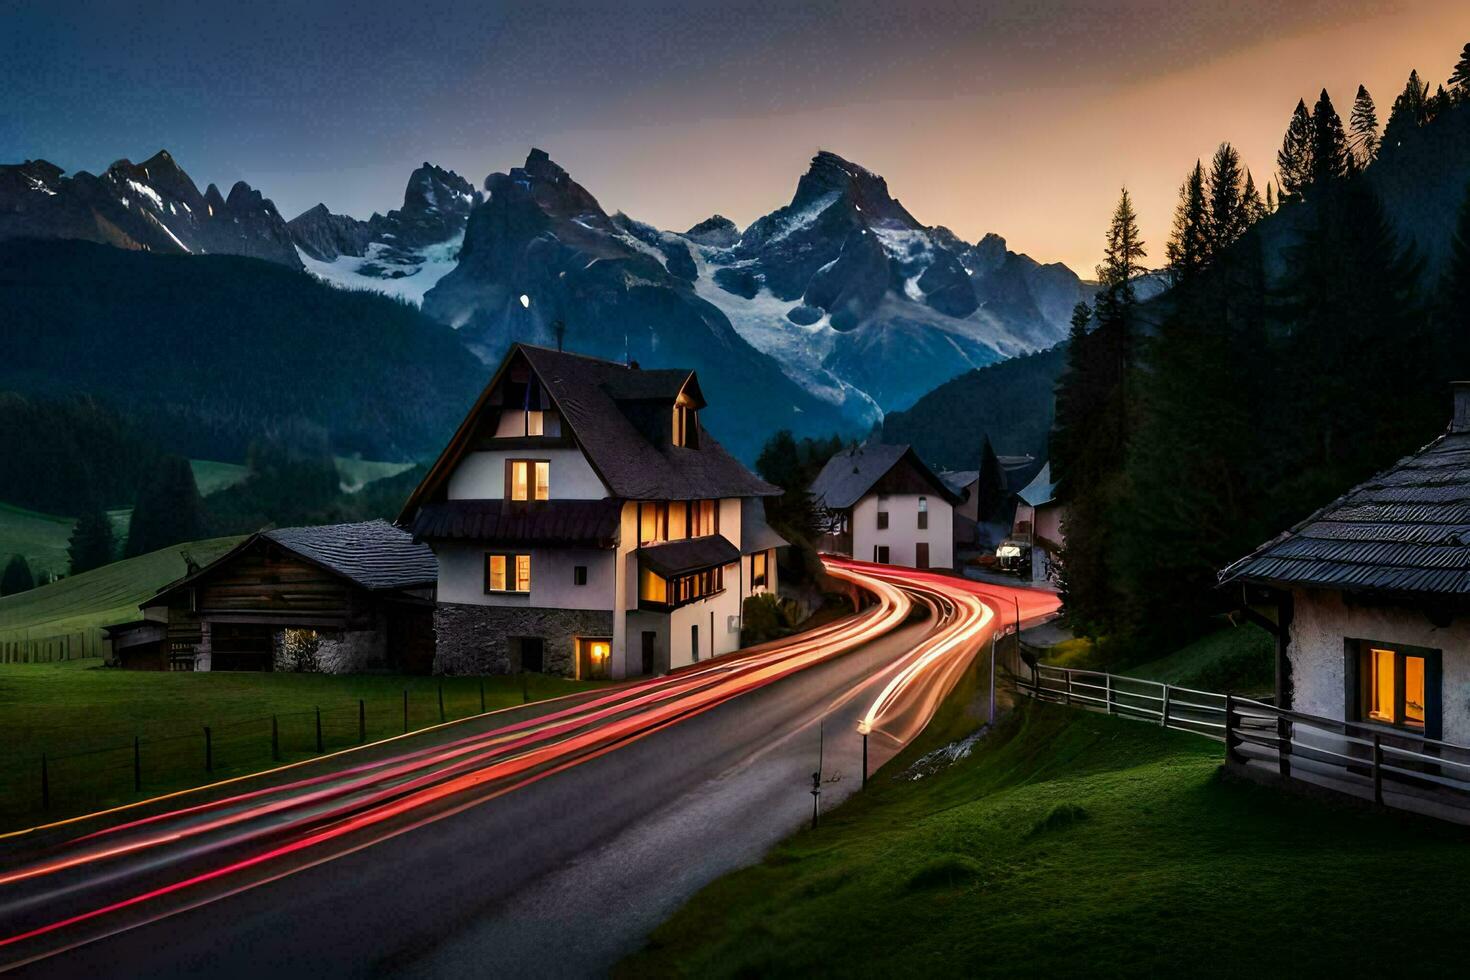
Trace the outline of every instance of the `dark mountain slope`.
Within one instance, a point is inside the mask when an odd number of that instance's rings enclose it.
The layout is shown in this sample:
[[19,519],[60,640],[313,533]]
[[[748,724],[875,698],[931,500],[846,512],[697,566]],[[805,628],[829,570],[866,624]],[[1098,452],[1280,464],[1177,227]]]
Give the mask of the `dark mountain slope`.
[[237,257],[164,255],[115,249],[83,242],[22,240],[0,243],[0,388],[51,396],[83,392],[100,397],[133,418],[163,447],[182,454],[215,459],[241,459],[252,439],[301,427],[325,433],[334,450],[377,458],[405,458],[438,451],[485,379],[485,370],[450,331],[402,303],[371,294],[339,291],[279,264]]

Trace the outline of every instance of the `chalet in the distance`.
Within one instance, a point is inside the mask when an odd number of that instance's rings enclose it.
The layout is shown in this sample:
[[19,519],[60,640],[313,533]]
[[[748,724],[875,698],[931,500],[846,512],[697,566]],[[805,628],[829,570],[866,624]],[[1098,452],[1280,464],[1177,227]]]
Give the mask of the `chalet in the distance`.
[[765,524],[762,498],[782,492],[754,475],[721,447],[699,420],[706,403],[694,371],[652,370],[518,343],[512,347],[448,445],[406,504],[398,522],[431,547],[439,560],[435,670],[447,673],[505,672],[524,669],[592,678],[656,673],[738,649],[744,598],[776,588],[775,548],[786,543]]
[[843,450],[831,458],[808,489],[826,527],[819,546],[825,551],[880,563],[921,568],[954,568],[955,508],[964,499],[930,470],[909,445],[869,443]]
[[1223,571],[1221,582],[1272,596],[1280,608],[1274,624],[1278,646],[1277,703],[1301,712],[1470,745],[1470,586],[1470,381],[1455,384],[1453,419],[1446,433],[1355,488]]

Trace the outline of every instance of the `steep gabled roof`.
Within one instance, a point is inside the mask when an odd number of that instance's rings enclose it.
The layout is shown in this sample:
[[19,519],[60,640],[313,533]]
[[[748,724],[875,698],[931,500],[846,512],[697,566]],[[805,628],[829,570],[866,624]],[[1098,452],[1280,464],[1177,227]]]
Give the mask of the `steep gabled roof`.
[[1237,582],[1443,598],[1470,596],[1470,431],[1451,431],[1344,494],[1300,523],[1221,572],[1221,584]]
[[491,544],[534,544],[604,548],[616,545],[620,535],[622,502],[613,498],[583,500],[577,499],[540,501],[530,505],[497,500],[451,500],[426,503],[419,509],[411,529],[415,540],[438,539],[469,539]]
[[902,461],[906,461],[942,497],[952,504],[961,503],[964,498],[952,490],[930,470],[908,444],[869,443],[843,450],[832,457],[810,486],[809,491],[817,505],[832,510],[841,510],[851,507]]
[[415,542],[410,534],[382,520],[355,523],[271,529],[251,535],[231,550],[198,570],[166,586],[141,605],[147,607],[179,588],[191,584],[264,542],[271,542],[312,564],[341,577],[362,588],[373,591],[405,589],[434,585],[438,575],[437,560],[428,546]]
[[682,392],[701,405],[705,403],[694,372],[682,369],[646,371],[615,362],[515,343],[441,455],[408,500],[397,521],[401,526],[410,523],[420,505],[440,498],[449,476],[467,451],[493,391],[513,360],[522,356],[556,406],[576,442],[613,497],[624,499],[692,499],[780,495],[781,490],[756,477],[702,428],[697,449],[652,441],[619,406],[665,400],[671,404]]
[[1018,495],[1022,501],[1031,506],[1036,507],[1043,506],[1053,501],[1055,497],[1056,485],[1051,478],[1050,465],[1047,461],[1028,484],[1019,491]]

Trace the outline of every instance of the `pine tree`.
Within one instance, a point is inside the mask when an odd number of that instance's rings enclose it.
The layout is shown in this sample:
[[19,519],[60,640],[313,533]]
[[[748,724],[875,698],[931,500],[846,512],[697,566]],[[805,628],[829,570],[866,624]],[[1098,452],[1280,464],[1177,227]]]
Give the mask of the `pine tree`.
[[27,591],[35,587],[36,583],[28,563],[22,555],[16,554],[11,556],[0,577],[0,596],[12,595]]
[[1209,253],[1209,218],[1205,196],[1205,180],[1202,164],[1198,161],[1181,186],[1179,203],[1176,208],[1171,238],[1166,247],[1166,255],[1172,281],[1177,284],[1195,276],[1206,266]]
[[1218,255],[1233,245],[1251,224],[1242,187],[1242,171],[1238,152],[1228,143],[1222,143],[1214,155],[1208,182],[1210,255]]
[[1273,182],[1268,180],[1267,186],[1265,208],[1266,213],[1273,213],[1277,210],[1278,204]]
[[158,465],[151,480],[141,489],[134,507],[124,556],[129,557],[144,554],[172,545],[204,537],[205,530],[204,507],[189,462],[181,457],[169,455]]
[[1379,148],[1398,147],[1407,132],[1422,125],[1425,120],[1425,101],[1427,97],[1427,86],[1421,82],[1416,70],[1411,70],[1404,89],[1394,100]]
[[976,490],[977,496],[977,520],[982,523],[989,521],[1004,502],[1008,494],[1005,475],[991,441],[987,433],[981,450]]
[[1470,43],[1466,43],[1448,81],[1452,95],[1457,103],[1465,103],[1470,100]]
[[1453,380],[1470,377],[1470,186],[1467,186],[1460,210],[1455,234],[1451,241],[1449,257],[1441,280],[1436,308],[1436,342],[1442,353],[1439,359]]
[[1253,177],[1249,169],[1246,169],[1245,183],[1242,195],[1242,200],[1246,215],[1248,224],[1254,224],[1269,213],[1267,205],[1263,200],[1254,183]]
[[1312,112],[1312,183],[1319,186],[1341,179],[1348,174],[1348,154],[1346,138],[1340,118],[1334,108],[1329,95],[1324,87]]
[[1360,170],[1364,169],[1376,159],[1380,143],[1376,108],[1370,94],[1361,83],[1358,88],[1350,118],[1352,158]]
[[1299,196],[1311,182],[1313,173],[1313,131],[1312,118],[1303,100],[1299,99],[1298,104],[1294,110],[1280,150],[1277,155],[1278,183],[1283,194],[1289,197]]
[[1453,102],[1443,85],[1439,85],[1434,96],[1427,98],[1425,105],[1425,124],[1432,121],[1452,106]]
[[111,521],[102,509],[95,507],[84,512],[77,521],[70,536],[68,547],[70,574],[75,575],[111,563],[114,557],[114,537]]

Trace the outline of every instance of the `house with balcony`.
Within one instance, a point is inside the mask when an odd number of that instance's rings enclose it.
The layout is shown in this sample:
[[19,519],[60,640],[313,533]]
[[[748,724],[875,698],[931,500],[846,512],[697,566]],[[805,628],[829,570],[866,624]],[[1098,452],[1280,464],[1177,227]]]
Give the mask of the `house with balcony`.
[[519,343],[512,347],[437,461],[410,497],[398,520],[438,558],[435,671],[446,673],[540,671],[587,679],[659,673],[738,649],[744,599],[777,588],[775,550],[786,543],[765,524],[763,498],[782,491],[760,479],[722,448],[700,419],[706,402],[693,370],[653,370]]
[[1440,437],[1346,493],[1221,572],[1222,585],[1241,590],[1240,600],[1250,616],[1277,636],[1276,704],[1299,712],[1397,733],[1470,745],[1470,547],[1470,381],[1455,384],[1452,422]]
[[921,569],[954,567],[955,507],[963,502],[963,496],[944,483],[919,457],[909,445],[869,442],[834,454],[808,489],[823,525],[819,550],[883,564],[902,565]]

